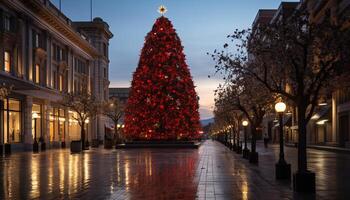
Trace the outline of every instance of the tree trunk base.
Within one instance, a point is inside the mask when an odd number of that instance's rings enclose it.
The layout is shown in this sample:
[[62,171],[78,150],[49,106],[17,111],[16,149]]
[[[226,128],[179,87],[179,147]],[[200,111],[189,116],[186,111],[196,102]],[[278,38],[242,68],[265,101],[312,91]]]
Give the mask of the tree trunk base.
[[279,163],[279,162],[275,164],[275,173],[276,179],[281,180],[290,180],[291,178],[291,165],[284,162],[285,163]]
[[315,184],[316,186],[315,177],[315,173],[311,172],[312,171],[301,172],[297,171],[297,172],[293,174],[293,188],[295,192],[306,193],[315,193]]
[[33,151],[34,153],[38,153],[39,151],[39,145],[37,141],[35,140],[33,144]]
[[259,156],[258,152],[251,152],[249,155],[249,162],[253,164],[258,164],[259,158],[258,160]]
[[242,154],[242,147],[241,146],[237,146],[236,149],[236,153],[238,154]]
[[82,146],[81,141],[72,141],[70,147],[71,153],[78,153],[82,152]]
[[243,158],[248,159],[249,159],[250,150],[248,149],[243,149]]

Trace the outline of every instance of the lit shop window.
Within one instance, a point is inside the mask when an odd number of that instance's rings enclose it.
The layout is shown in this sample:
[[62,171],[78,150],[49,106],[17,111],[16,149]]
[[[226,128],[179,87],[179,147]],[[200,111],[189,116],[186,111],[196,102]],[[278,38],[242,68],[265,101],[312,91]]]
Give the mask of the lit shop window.
[[4,104],[2,108],[3,112],[3,117],[4,137],[4,143],[16,143],[21,142],[21,104],[19,100],[11,99],[4,99]]

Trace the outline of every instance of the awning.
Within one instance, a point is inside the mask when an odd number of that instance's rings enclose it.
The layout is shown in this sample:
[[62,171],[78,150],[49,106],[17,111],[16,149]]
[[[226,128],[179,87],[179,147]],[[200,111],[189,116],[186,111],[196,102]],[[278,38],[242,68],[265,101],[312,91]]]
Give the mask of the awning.
[[[289,128],[292,124],[292,116],[288,115],[290,116],[283,117],[283,126],[288,126]],[[279,127],[279,122],[278,122],[276,123],[275,123],[274,127]]]
[[329,118],[329,115],[328,117],[330,110],[331,106],[327,105],[329,106],[323,106],[318,109],[314,112],[314,114],[311,118],[311,120],[319,121],[320,120],[324,120]]

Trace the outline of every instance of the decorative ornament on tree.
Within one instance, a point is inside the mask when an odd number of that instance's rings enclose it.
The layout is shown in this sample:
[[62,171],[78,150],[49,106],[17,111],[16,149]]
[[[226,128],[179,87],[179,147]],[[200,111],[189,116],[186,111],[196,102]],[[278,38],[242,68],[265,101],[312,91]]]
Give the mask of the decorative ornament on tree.
[[198,101],[193,81],[188,67],[186,63],[181,42],[174,29],[169,19],[163,16],[167,10],[164,6],[160,6],[158,11],[163,15],[157,19],[152,29],[146,37],[144,46],[142,50],[138,66],[133,75],[132,85],[125,113],[125,134],[129,139],[138,140],[188,140],[200,137],[200,128],[198,108]]

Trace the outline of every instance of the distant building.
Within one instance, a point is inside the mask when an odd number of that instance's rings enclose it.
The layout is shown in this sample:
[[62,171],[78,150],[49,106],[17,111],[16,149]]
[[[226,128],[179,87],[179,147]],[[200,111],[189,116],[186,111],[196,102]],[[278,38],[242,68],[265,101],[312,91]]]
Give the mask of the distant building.
[[[69,141],[80,139],[80,127],[73,118],[75,113],[62,106],[58,103],[65,93],[79,91],[85,86],[100,101],[108,100],[108,67],[109,63],[108,54],[109,39],[113,37],[106,22],[99,18],[95,18],[92,22],[73,22],[62,13],[48,0],[1,0],[0,5],[0,82],[15,86],[8,98],[0,102],[0,124],[1,144],[10,144],[13,150],[31,149],[34,139],[46,141],[47,147],[58,147],[63,143],[69,144]],[[90,121],[86,128],[89,140],[97,138],[102,139],[104,134],[104,124],[108,122],[104,117],[100,116]]]
[[121,102],[126,104],[129,94],[130,90],[130,88],[109,88],[109,98],[113,98],[112,97],[116,98],[121,101]]

